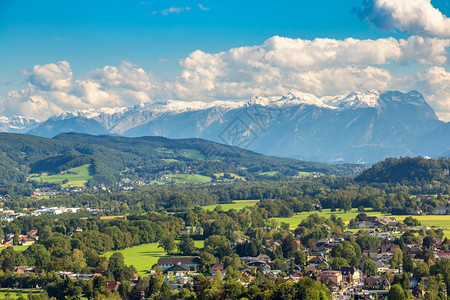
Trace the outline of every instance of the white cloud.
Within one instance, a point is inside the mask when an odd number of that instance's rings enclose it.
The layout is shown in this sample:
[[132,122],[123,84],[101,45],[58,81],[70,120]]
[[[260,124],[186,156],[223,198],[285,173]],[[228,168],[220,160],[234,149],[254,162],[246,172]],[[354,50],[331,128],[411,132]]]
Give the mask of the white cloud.
[[[86,75],[79,78],[74,78],[69,62],[63,61],[42,66],[38,65],[25,72],[27,87],[22,90],[10,92],[6,97],[0,100],[0,113],[5,114],[27,114],[42,119],[62,111],[89,108],[125,106],[146,102],[174,99],[187,100],[212,100],[247,99],[258,93],[264,93],[268,95],[279,95],[293,89],[311,93],[318,96],[342,94],[354,91],[363,91],[373,89],[416,89],[423,93],[439,114],[450,113],[449,100],[450,91],[449,82],[449,73],[443,68],[449,61],[447,49],[450,45],[449,40],[413,36],[406,39],[397,40],[393,38],[370,40],[347,39],[343,40],[325,39],[306,40],[285,38],[276,36],[265,41],[262,45],[234,48],[218,53],[208,53],[198,50],[180,61],[181,72],[175,80],[167,81],[161,79],[141,67],[126,61],[117,66],[108,66],[90,71]],[[415,64],[414,73],[421,68],[422,72],[396,77],[389,71],[392,65],[405,71],[409,64]]]
[[179,98],[194,97],[198,99],[211,99],[215,97],[249,97],[256,91],[264,90],[265,93],[273,94],[291,89],[299,89],[320,95],[344,92],[360,89],[384,88],[388,86],[392,77],[388,71],[379,67],[395,63],[400,64],[417,63],[428,65],[448,63],[448,54],[445,49],[450,45],[449,40],[441,40],[433,38],[411,37],[406,40],[397,40],[392,38],[373,40],[359,40],[350,38],[344,40],[324,39],[306,40],[285,38],[276,36],[269,39],[261,46],[233,48],[228,51],[214,54],[206,53],[199,50],[193,52],[179,63],[183,70],[174,88]]
[[210,9],[210,8],[203,6],[200,2],[198,5],[201,10],[205,11],[209,11]]
[[55,64],[51,63],[42,66],[38,65],[35,65],[32,70],[24,71],[24,75],[26,75],[29,83],[33,85],[37,86],[42,90],[64,90],[70,87],[70,83],[72,79],[73,75],[71,70],[70,65],[67,61],[61,61]]
[[431,4],[431,0],[364,0],[362,8],[357,10],[360,16],[371,24],[379,28],[386,30],[398,29],[398,30],[412,34],[450,38],[450,19],[443,14]]
[[428,103],[437,111],[440,118],[447,121],[450,121],[450,73],[446,71],[443,67],[432,67],[424,71],[418,73],[410,80],[411,84],[411,88],[415,89],[423,93]]
[[180,13],[184,11],[188,11],[192,8],[188,7],[171,7],[167,9],[162,11],[161,12],[162,15],[166,16],[170,14],[176,14]]

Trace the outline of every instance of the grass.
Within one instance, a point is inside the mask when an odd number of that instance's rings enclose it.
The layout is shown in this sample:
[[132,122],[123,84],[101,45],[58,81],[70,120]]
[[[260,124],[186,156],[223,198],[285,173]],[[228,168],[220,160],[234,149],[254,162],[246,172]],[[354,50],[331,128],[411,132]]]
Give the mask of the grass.
[[19,297],[15,295],[19,292],[21,293],[23,297],[27,298],[27,295],[31,293],[32,294],[38,294],[42,291],[38,290],[34,290],[20,289],[9,289],[3,288],[1,289],[0,290],[0,299],[5,299],[7,294],[9,294],[11,299],[18,299]]
[[[125,260],[125,264],[134,266],[138,272],[138,275],[143,276],[147,275],[146,270],[150,269],[153,265],[157,263],[158,259],[162,257],[167,257],[167,255],[163,248],[158,248],[159,243],[149,243],[151,244],[146,244],[128,248],[122,250],[116,251],[111,251],[102,255],[108,258],[115,252],[121,252],[124,256]],[[202,249],[204,245],[204,241],[195,241],[195,246]]]
[[[289,218],[276,218],[277,222],[282,222],[289,223],[291,229],[295,229],[300,222],[307,217],[310,213],[316,213],[320,216],[328,217],[334,213],[338,217],[340,217],[346,224],[352,219],[356,217],[359,213],[357,209],[354,208],[346,213],[343,211],[339,211],[333,212],[329,209],[323,209],[320,213],[319,211],[307,212],[298,213],[293,216]],[[422,224],[422,226],[442,228],[448,230],[444,233],[448,237],[450,237],[450,217],[447,215],[415,215],[411,216],[419,220]],[[369,208],[364,212],[369,216],[376,216],[381,217],[385,215],[380,212],[373,211]],[[400,222],[404,220],[408,215],[388,215],[394,217]]]
[[163,161],[167,163],[180,162],[179,160],[173,159],[162,159]]
[[260,172],[259,175],[264,176],[274,176],[278,174],[278,172],[276,171],[269,171],[265,172]]
[[211,211],[215,209],[216,207],[220,205],[224,211],[227,211],[233,209],[238,210],[242,209],[246,207],[253,206],[260,201],[258,200],[237,200],[232,203],[228,204],[218,204],[206,206],[201,207],[203,208],[203,209]]
[[155,151],[162,153],[174,153],[173,150],[166,148],[160,147],[162,148],[155,148]]
[[199,150],[193,149],[182,149],[182,155],[185,157],[198,160],[203,160],[205,159],[205,155],[200,152]]
[[298,174],[298,176],[310,176],[311,174],[311,172],[309,172],[299,171]]
[[[354,207],[352,210],[345,213],[344,211],[339,211],[331,212],[331,209],[324,209],[321,211],[304,212],[295,214],[289,218],[275,218],[278,222],[282,222],[289,223],[291,229],[295,229],[300,222],[311,214],[316,213],[320,216],[328,217],[334,213],[338,217],[339,217],[346,223],[357,216],[360,212]],[[375,212],[370,209],[366,209],[365,213],[370,216],[379,216],[382,214],[379,212]]]
[[231,177],[232,178],[224,178],[225,173],[216,173],[213,175],[217,178],[215,179],[221,180],[227,182],[236,181],[234,180],[239,180],[246,181],[246,178],[242,176],[240,176],[234,173],[229,173]]
[[[32,177],[32,180],[41,181],[51,183],[58,183],[65,187],[71,186],[82,187],[93,177],[90,164],[86,164],[78,167],[66,170],[78,173],[79,174],[63,174],[43,175],[35,177]],[[68,182],[64,184],[61,183],[67,178]]]
[[212,179],[210,177],[196,174],[180,174],[174,175],[176,174],[172,174],[170,175],[166,175],[168,181],[171,181],[177,183],[182,183],[186,184],[193,183],[191,184],[206,183],[211,182]]

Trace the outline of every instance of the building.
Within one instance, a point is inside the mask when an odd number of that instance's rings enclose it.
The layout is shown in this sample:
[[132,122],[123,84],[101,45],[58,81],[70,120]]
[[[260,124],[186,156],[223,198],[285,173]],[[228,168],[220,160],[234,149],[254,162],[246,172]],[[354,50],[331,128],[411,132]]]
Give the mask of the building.
[[198,267],[201,263],[199,258],[197,257],[169,257],[165,258],[160,258],[157,263],[158,266],[164,271],[175,265],[180,264],[184,265],[190,268],[197,269]]
[[325,271],[321,271],[317,276],[317,280],[323,282],[331,282],[335,285],[339,285],[343,280],[343,276],[341,272],[340,271],[328,270],[323,270]]
[[190,269],[188,266],[181,264],[183,263],[179,263],[165,270],[164,273],[165,273],[167,277],[182,277],[188,275],[189,271],[190,273]]

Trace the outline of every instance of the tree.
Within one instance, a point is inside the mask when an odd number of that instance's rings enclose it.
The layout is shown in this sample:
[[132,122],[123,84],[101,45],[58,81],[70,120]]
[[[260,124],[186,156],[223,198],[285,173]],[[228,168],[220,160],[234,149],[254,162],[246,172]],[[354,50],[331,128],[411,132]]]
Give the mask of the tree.
[[397,248],[394,251],[393,256],[390,260],[391,266],[392,268],[396,268],[399,267],[403,260],[403,252],[401,249]]
[[407,251],[403,257],[403,271],[406,272],[412,272],[412,271],[414,267],[414,262],[412,257],[410,253],[408,252]]
[[213,235],[205,239],[204,245],[205,251],[209,252],[210,253],[217,257],[221,258],[225,256],[229,256],[232,252],[231,245],[228,239],[223,236]]
[[85,260],[84,254],[81,250],[75,249],[74,249],[72,253],[72,263],[74,272],[80,272],[87,267],[86,258]]
[[10,257],[5,257],[2,263],[2,270],[4,271],[8,271],[6,270],[13,272],[15,267],[14,260]]
[[169,235],[165,235],[160,241],[160,245],[159,243],[158,247],[162,247],[169,255],[176,246],[175,240],[174,240],[173,236]]
[[39,270],[47,270],[49,266],[51,259],[50,253],[43,245],[39,244],[34,244],[30,246],[22,253],[27,257],[29,265],[34,265]]
[[194,240],[187,235],[183,235],[178,245],[178,251],[184,255],[192,255],[193,253],[196,249],[195,245]]
[[404,290],[400,284],[395,284],[391,286],[391,287],[388,294],[388,299],[391,300],[406,300],[407,298],[407,296]]
[[374,261],[370,259],[368,259],[364,262],[363,267],[363,273],[367,276],[375,276],[377,273],[377,267]]
[[293,256],[295,252],[298,248],[298,244],[297,243],[291,235],[288,235],[283,241],[282,246],[281,244],[283,255],[285,258],[289,258]]
[[337,269],[342,266],[343,267],[348,267],[349,265],[348,261],[344,258],[340,257],[335,257],[337,258],[333,258],[330,265],[332,269]]
[[416,267],[414,267],[412,271],[414,279],[420,280],[421,277],[425,277],[429,275],[429,268],[427,264],[423,262],[419,262]]
[[294,253],[295,264],[300,265],[304,265],[306,262],[306,254],[301,250],[299,250]]
[[409,216],[404,219],[403,223],[408,226],[417,226],[421,225],[420,221],[419,220],[414,218],[410,216]]

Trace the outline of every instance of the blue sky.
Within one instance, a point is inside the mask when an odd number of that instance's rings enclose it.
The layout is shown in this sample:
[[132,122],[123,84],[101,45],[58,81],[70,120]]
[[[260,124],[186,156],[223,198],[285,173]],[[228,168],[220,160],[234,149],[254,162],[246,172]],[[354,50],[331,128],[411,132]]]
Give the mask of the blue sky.
[[[348,92],[352,89],[422,88],[424,94],[430,97],[430,103],[443,116],[450,116],[450,99],[435,91],[448,83],[448,36],[445,32],[449,27],[450,6],[447,0],[411,0],[279,1],[99,1],[0,0],[0,100],[4,107],[0,114],[8,115],[23,113],[38,116],[40,108],[53,113],[79,108],[67,103],[78,103],[80,108],[135,104],[140,102],[174,98],[189,100],[235,99],[250,97],[253,92],[279,93],[286,89],[297,89],[320,95]],[[246,55],[254,55],[255,64],[247,63],[254,58],[235,59],[233,50],[242,47],[259,47],[267,53],[276,52],[281,48],[290,53],[284,56],[295,61],[316,48],[325,49],[324,41],[296,52],[293,40],[310,41],[323,37],[337,42],[352,38],[358,41],[365,40],[394,39],[398,44],[386,50],[386,57],[375,60],[369,58],[377,55],[362,46],[357,54],[349,52],[348,56],[363,56],[362,60],[348,61],[351,70],[339,64],[335,58],[307,67],[306,62],[293,71],[288,62],[279,63],[284,54],[275,54],[258,67],[262,77],[248,75],[258,62],[258,50],[247,49]],[[381,81],[373,86],[357,82],[348,86],[332,83],[319,87],[306,83],[304,77],[295,79],[295,74],[318,73],[313,79],[325,83],[329,78],[318,71],[329,69],[329,74],[360,74]],[[380,19],[379,9],[396,14],[396,5],[382,6],[383,1],[413,2],[426,13],[413,19],[406,12],[403,19]],[[421,24],[421,19],[438,19],[435,9],[443,15],[443,20],[431,29]],[[283,84],[270,77],[266,84],[262,78],[268,73],[292,73],[289,78],[277,77]],[[122,77],[122,82],[111,82],[111,73],[105,68],[114,66],[114,76]],[[31,100],[40,102],[33,111],[24,109]],[[125,83],[126,78],[136,78],[143,84]],[[236,86],[249,92],[230,93]],[[287,40],[269,40],[275,36],[290,38]],[[349,42],[335,47],[349,49]],[[225,52],[224,57],[210,57],[220,52]],[[433,38],[432,49],[424,49],[430,42]],[[410,41],[409,46],[401,46],[402,41]],[[417,38],[425,39],[418,48]],[[394,53],[400,46],[402,54]],[[362,12],[365,4],[369,11]],[[382,43],[376,42],[373,47],[377,47]],[[64,64],[64,72],[58,70]],[[385,79],[389,84],[380,84]],[[55,85],[52,80],[60,80]]]

